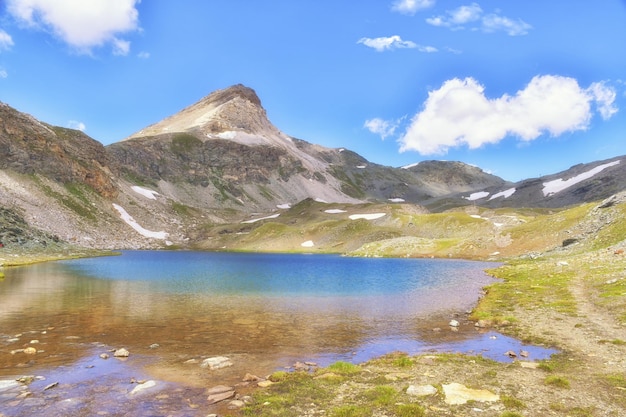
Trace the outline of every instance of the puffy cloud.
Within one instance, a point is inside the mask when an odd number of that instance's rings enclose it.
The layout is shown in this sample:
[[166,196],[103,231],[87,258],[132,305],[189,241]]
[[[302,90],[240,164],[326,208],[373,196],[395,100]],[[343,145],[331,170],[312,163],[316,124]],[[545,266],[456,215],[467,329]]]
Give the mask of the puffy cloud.
[[117,34],[130,32],[138,29],[138,13],[136,6],[140,0],[46,0],[7,0],[7,10],[15,18],[28,26],[49,31],[81,53],[90,53],[91,49],[111,42],[115,54],[123,54],[128,52],[130,44],[117,38]]
[[0,79],[4,79],[8,77],[8,73],[5,69],[0,67]]
[[83,122],[72,120],[71,119],[68,123],[68,128],[79,130],[84,132],[86,130],[86,126]]
[[588,90],[595,100],[598,111],[604,120],[606,120],[613,116],[618,110],[614,103],[616,96],[616,92],[613,88],[609,87],[603,82],[596,82],[590,85]]
[[404,14],[413,15],[418,11],[424,9],[431,7],[435,4],[435,0],[397,0],[393,2],[391,10],[397,12]]
[[434,26],[442,26],[446,27],[459,28],[468,23],[479,20],[483,12],[479,5],[473,2],[470,6],[461,6],[455,9],[446,12],[446,16],[438,16],[426,19],[426,22]]
[[512,36],[526,35],[533,26],[519,19],[515,20],[495,13],[484,15],[481,7],[476,2],[466,6],[461,6],[455,9],[447,11],[445,15],[434,16],[426,19],[427,23],[434,26],[447,27],[454,30],[465,29],[469,24],[473,30],[479,29],[485,32],[491,33],[492,32],[503,31]]
[[526,35],[532,26],[521,20],[514,20],[494,14],[490,14],[483,17],[482,22],[482,27],[485,32],[490,32],[503,31],[512,36]]
[[368,120],[364,123],[364,127],[374,134],[380,135],[383,140],[387,137],[394,135],[395,131],[398,126],[397,122],[387,121],[380,118],[374,118]]
[[3,50],[7,50],[11,48],[14,44],[12,37],[6,32],[4,30],[0,29],[0,51]]
[[379,52],[386,50],[401,48],[416,48],[419,46],[417,44],[411,41],[406,41],[402,40],[400,36],[396,35],[388,37],[368,38],[365,37],[356,42],[374,49]]
[[608,118],[618,110],[614,107],[615,91],[603,83],[594,83],[588,88],[581,88],[575,79],[561,76],[546,75],[534,77],[528,85],[513,96],[505,95],[492,99],[485,97],[484,87],[472,78],[447,80],[439,89],[430,92],[422,110],[413,117],[407,130],[399,140],[401,151],[415,150],[422,154],[445,154],[449,148],[465,145],[472,149],[478,148],[486,144],[498,142],[510,135],[516,136],[525,141],[531,141],[546,133],[557,136],[569,131],[586,130],[593,115],[592,106],[594,102],[602,117]]

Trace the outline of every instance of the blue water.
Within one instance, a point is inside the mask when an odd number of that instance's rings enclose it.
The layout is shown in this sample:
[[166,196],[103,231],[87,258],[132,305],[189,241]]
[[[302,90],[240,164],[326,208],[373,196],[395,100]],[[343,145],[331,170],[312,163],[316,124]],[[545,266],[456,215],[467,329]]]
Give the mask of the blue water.
[[283,296],[361,296],[403,294],[448,286],[461,285],[474,278],[485,278],[482,270],[494,264],[455,260],[367,258],[353,258],[334,255],[255,254],[241,253],[172,252],[128,251],[117,257],[81,259],[61,262],[71,270],[80,274],[100,279],[139,282],[154,291],[173,293],[192,293]]
[[[243,355],[245,364],[284,363],[289,358],[327,363],[340,359],[360,362],[394,351],[404,351],[412,354],[431,350],[476,353],[499,360],[511,360],[502,354],[508,350],[529,350],[533,360],[547,357],[555,351],[521,345],[519,341],[496,334],[482,334],[462,318],[477,302],[484,286],[496,281],[484,273],[493,263],[453,260],[417,259],[354,258],[331,255],[269,254],[144,251],[126,251],[119,256],[60,261],[7,270],[5,280],[0,282],[0,344],[14,335],[35,333],[43,345],[52,337],[59,350],[76,351],[76,339],[83,345],[102,344],[153,353],[147,346],[160,345],[156,353],[165,360],[181,363],[182,359],[228,355]],[[453,332],[447,324],[452,317],[463,322],[459,332]],[[56,355],[50,350],[50,361],[72,356]]]

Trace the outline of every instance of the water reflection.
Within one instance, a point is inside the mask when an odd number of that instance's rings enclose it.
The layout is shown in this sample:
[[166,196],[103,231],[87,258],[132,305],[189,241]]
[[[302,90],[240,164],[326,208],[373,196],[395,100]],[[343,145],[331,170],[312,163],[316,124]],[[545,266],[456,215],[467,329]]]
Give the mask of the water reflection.
[[[10,374],[19,366],[43,366],[70,363],[93,351],[84,347],[96,344],[117,347],[124,346],[135,353],[157,356],[166,366],[180,364],[191,358],[222,355],[239,355],[247,367],[275,367],[292,359],[330,361],[339,359],[361,361],[396,350],[414,353],[432,348],[468,350],[462,344],[477,340],[484,345],[488,341],[473,330],[455,333],[445,331],[445,339],[430,340],[433,326],[445,326],[452,313],[467,310],[475,303],[482,287],[492,280],[481,271],[488,265],[483,263],[412,260],[369,260],[321,256],[130,252],[121,257],[51,263],[7,270],[5,279],[0,286],[0,373]],[[45,352],[34,357],[7,353],[24,347],[33,339],[38,341],[37,348]],[[158,344],[158,351],[149,348]]]

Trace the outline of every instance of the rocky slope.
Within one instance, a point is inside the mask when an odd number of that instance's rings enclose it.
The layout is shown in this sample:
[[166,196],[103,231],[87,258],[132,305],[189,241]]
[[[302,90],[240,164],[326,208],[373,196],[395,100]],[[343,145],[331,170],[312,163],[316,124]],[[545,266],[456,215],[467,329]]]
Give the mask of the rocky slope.
[[366,203],[418,205],[436,213],[461,206],[510,207],[561,207],[604,198],[626,188],[626,166],[620,158],[574,167],[562,173],[512,184],[472,166],[457,162],[428,161],[402,168],[378,165],[347,149],[322,147],[290,136],[282,132],[269,121],[258,96],[248,87],[237,85],[213,93],[179,112],[132,135],[124,140],[106,147],[79,131],[49,126],[0,102],[0,206],[20,215],[28,225],[67,242],[98,248],[146,248],[173,245],[184,247],[204,242],[219,231],[239,229],[242,221],[262,217],[274,218],[290,207],[307,200],[352,206]]

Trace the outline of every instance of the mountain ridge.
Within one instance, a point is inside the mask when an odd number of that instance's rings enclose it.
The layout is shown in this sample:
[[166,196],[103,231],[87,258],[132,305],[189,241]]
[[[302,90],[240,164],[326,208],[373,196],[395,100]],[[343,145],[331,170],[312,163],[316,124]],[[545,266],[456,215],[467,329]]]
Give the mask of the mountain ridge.
[[[358,207],[364,204],[395,204],[410,212],[410,204],[435,213],[471,206],[497,207],[537,207],[558,208],[602,199],[626,189],[626,163],[621,163],[621,157],[576,166],[557,174],[511,183],[468,164],[446,161],[426,161],[400,168],[376,164],[347,149],[323,147],[285,134],[270,122],[258,96],[252,88],[236,85],[210,94],[190,106],[118,142],[105,146],[79,131],[51,126],[4,104],[0,104],[0,151],[5,157],[0,160],[0,205],[22,213],[28,223],[62,239],[94,247],[162,247],[165,243],[186,246],[207,238],[210,234],[201,231],[236,223],[264,213],[278,216],[284,207],[293,207],[305,200]],[[568,184],[549,195],[542,192],[547,182]],[[149,236],[167,236],[167,239],[155,239]],[[153,231],[143,235],[136,230]]]

